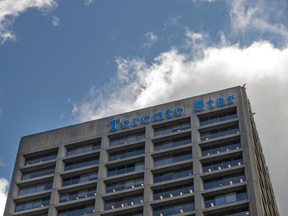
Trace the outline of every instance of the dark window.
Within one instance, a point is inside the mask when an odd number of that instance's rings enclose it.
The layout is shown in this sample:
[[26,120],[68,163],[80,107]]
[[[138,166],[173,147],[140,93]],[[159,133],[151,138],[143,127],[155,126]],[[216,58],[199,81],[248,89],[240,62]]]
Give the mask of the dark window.
[[66,163],[65,166],[65,171],[79,168],[88,166],[92,165],[99,164],[99,156],[95,157],[89,159],[81,160],[69,163]]
[[80,215],[92,214],[91,213],[95,212],[95,206],[93,205],[86,205],[88,206],[83,206],[75,208],[72,208],[64,210],[59,210],[58,212],[58,216],[70,216],[74,215],[73,216],[77,215],[81,216]]
[[222,128],[224,129],[219,129],[207,132],[201,133],[201,141],[207,140],[215,138],[232,134],[239,133],[239,129],[238,126],[231,126],[233,127]]
[[243,191],[239,192],[235,192],[213,197],[205,198],[205,208],[213,207],[216,206],[231,203],[238,201],[245,200],[247,199],[246,191]]
[[142,162],[138,162],[140,163],[135,163],[124,166],[120,166],[115,168],[112,168],[108,169],[107,177],[114,176],[114,175],[118,175],[131,172],[141,170],[145,169],[144,168],[144,163]]
[[110,147],[119,145],[128,143],[133,142],[140,140],[145,139],[145,134],[143,131],[142,133],[134,134],[135,135],[125,136],[120,138],[110,139]]
[[31,157],[27,157],[26,160],[25,164],[26,166],[29,165],[33,164],[47,161],[52,160],[57,158],[57,154],[59,153],[56,152],[52,152],[54,153],[43,154],[39,156]]
[[101,143],[93,143],[95,144],[91,144],[79,147],[71,148],[67,149],[67,156],[71,156],[71,155],[83,153],[91,151],[100,149],[101,147]]
[[126,189],[129,189],[141,186],[144,186],[144,182],[143,178],[138,178],[140,179],[130,180],[129,180],[122,182],[110,184],[107,184],[106,189],[106,193],[114,192]]
[[159,208],[155,208],[153,211],[153,216],[167,216],[177,214],[181,214],[186,212],[193,211],[194,209],[194,202],[190,202],[188,203],[179,204],[175,205],[171,205]]
[[217,170],[220,170],[224,168],[231,168],[233,166],[239,166],[243,164],[242,157],[234,157],[236,158],[227,159],[219,161],[211,162],[207,163],[203,163],[203,172],[209,172]]
[[247,210],[243,211],[243,210],[239,211],[231,211],[231,212],[219,215],[217,216],[245,216],[249,215],[249,211]]
[[134,196],[122,198],[108,201],[105,202],[105,205],[104,210],[108,210],[123,207],[125,207],[141,203],[143,203],[143,196],[141,195],[136,195],[138,196]]
[[200,118],[200,126],[202,126],[206,125],[220,122],[232,119],[237,118],[237,116],[236,111],[231,111],[233,112],[229,112],[221,114],[208,117],[202,118]]
[[170,140],[172,141],[167,141],[159,143],[154,144],[154,151],[157,151],[170,148],[179,146],[189,144],[191,143],[191,137],[189,136],[190,137],[186,137]]
[[193,188],[193,184],[186,184],[188,185],[184,185],[170,188],[161,190],[154,191],[154,200],[163,199],[172,197],[176,196],[180,196],[186,194],[193,193],[194,189]]
[[127,157],[131,157],[137,155],[144,154],[145,152],[145,151],[144,147],[138,147],[136,148],[129,149],[127,150],[121,151],[114,153],[109,154],[109,161],[117,160],[118,159],[122,159]]
[[81,183],[89,181],[96,180],[98,178],[98,174],[96,173],[90,173],[92,174],[87,174],[79,176],[67,178],[63,178],[62,187],[75,184]]
[[54,168],[50,168],[46,169],[43,169],[36,171],[31,172],[23,173],[22,180],[25,180],[38,177],[52,174],[56,171],[55,170]]
[[62,202],[72,201],[73,200],[85,198],[89,197],[96,196],[96,189],[94,188],[89,188],[91,189],[82,190],[77,192],[64,194],[61,194],[60,200],[60,204]]
[[193,171],[192,168],[184,168],[182,169],[176,170],[171,172],[167,172],[159,174],[154,174],[154,183],[163,182],[161,181],[166,181],[170,180],[184,177],[193,175]]
[[245,179],[244,174],[236,174],[238,175],[225,176],[225,177],[210,179],[212,180],[205,180],[204,183],[204,190],[206,190],[212,188],[224,186],[228,185],[232,185],[236,183],[241,183],[245,181]]
[[35,185],[28,187],[20,188],[19,192],[19,196],[33,193],[52,189],[52,183],[46,183],[42,184]]
[[184,124],[180,124],[172,126],[165,127],[157,129],[154,129],[154,135],[155,137],[161,135],[170,134],[168,133],[178,132],[183,130],[190,129],[191,127],[190,123],[182,123]]
[[17,212],[30,209],[37,208],[41,207],[48,206],[50,202],[50,198],[48,199],[43,199],[32,201],[27,202],[25,203],[17,204],[16,207],[15,211]]
[[166,157],[158,158],[154,159],[154,167],[165,165],[172,163],[175,163],[181,161],[192,159],[192,155],[191,152],[185,152],[187,153],[182,153],[171,155]]

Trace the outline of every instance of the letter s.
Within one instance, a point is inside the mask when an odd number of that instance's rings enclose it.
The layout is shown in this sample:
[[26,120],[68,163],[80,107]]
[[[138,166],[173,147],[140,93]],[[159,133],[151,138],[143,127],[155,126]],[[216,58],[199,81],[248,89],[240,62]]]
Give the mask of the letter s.
[[197,100],[194,104],[194,111],[200,111],[204,109],[205,107],[204,103],[203,105],[204,101],[205,100]]

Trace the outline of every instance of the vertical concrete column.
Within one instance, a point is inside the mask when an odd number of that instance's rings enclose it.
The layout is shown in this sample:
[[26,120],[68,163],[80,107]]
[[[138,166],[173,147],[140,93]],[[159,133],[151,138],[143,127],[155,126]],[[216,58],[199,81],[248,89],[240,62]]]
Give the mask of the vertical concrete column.
[[153,193],[150,187],[153,183],[153,176],[151,172],[151,168],[153,167],[153,160],[151,156],[152,149],[153,145],[151,139],[153,136],[153,127],[152,129],[151,125],[147,125],[145,129],[145,135],[146,139],[145,146],[145,160],[144,179],[144,200],[143,215],[153,215],[153,211],[150,205],[150,202],[153,201]]
[[55,174],[54,175],[52,190],[50,199],[50,203],[48,212],[48,216],[57,216],[57,211],[55,207],[55,205],[59,203],[60,196],[58,192],[58,190],[62,185],[62,179],[60,174],[64,171],[64,163],[62,160],[66,155],[66,149],[64,145],[65,144],[63,144],[59,146],[57,159],[56,160]]
[[201,156],[201,153],[199,145],[198,145],[200,138],[198,130],[199,122],[198,118],[195,112],[194,116],[192,113],[191,121],[192,135],[192,139],[193,163],[194,189],[194,203],[196,214],[196,216],[202,216],[202,204],[203,200],[201,194],[201,187],[202,189],[200,173],[201,174],[202,173],[200,161],[199,160]]
[[107,170],[105,166],[105,163],[108,162],[108,154],[106,150],[109,146],[109,139],[105,134],[101,139],[101,145],[100,156],[98,172],[97,191],[95,206],[95,215],[100,215],[100,211],[103,211],[104,209],[104,201],[102,198],[106,191],[106,186],[103,180],[103,179],[107,177]]
[[247,194],[249,201],[250,205],[249,209],[250,215],[264,215],[262,204],[260,188],[259,177],[257,171],[256,159],[253,141],[252,131],[252,127],[250,121],[250,116],[248,100],[244,89],[241,89],[241,93],[242,101],[239,105],[237,110],[239,118],[239,124],[241,136],[241,143],[243,150],[243,158],[245,166],[245,176],[247,184]]

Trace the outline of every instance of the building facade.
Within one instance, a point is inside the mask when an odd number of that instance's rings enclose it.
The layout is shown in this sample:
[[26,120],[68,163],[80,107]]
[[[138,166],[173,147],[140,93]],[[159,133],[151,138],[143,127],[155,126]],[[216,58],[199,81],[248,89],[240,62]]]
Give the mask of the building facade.
[[20,143],[7,200],[4,216],[20,215],[25,216],[73,216],[77,215],[114,216],[166,216],[170,215],[197,216],[278,216],[279,214],[272,187],[250,105],[243,87],[232,88],[134,111],[41,133],[23,137]]

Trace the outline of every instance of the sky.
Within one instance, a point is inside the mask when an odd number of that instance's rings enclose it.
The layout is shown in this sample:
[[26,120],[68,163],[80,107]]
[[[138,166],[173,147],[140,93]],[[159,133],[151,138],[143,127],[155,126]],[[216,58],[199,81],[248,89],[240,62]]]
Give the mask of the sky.
[[68,1],[52,0],[0,0],[0,186],[0,216],[3,213],[18,147],[21,137],[32,134],[120,113],[227,88],[246,84],[246,90],[252,106],[254,116],[272,181],[276,198],[281,215],[288,215],[287,197],[288,191],[286,180],[288,176],[288,169],[283,165],[288,151],[285,126],[288,118],[287,101],[288,83],[288,20],[287,1],[282,0],[156,0],[135,1],[131,0],[72,0]]

